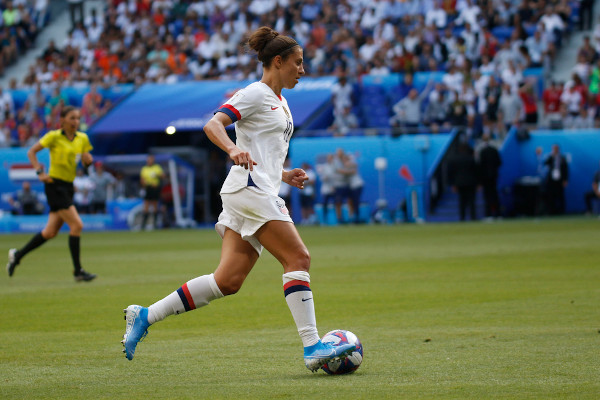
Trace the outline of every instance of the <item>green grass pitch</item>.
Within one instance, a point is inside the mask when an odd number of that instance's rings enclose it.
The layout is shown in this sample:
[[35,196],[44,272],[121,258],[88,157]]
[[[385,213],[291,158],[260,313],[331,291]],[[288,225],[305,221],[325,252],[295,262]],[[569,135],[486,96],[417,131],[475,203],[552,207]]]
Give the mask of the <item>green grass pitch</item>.
[[[74,283],[65,232],[25,258],[10,280],[4,273],[0,280],[0,399],[143,399],[147,398],[246,399],[362,398],[367,399],[597,399],[600,392],[600,220],[562,217],[558,219],[506,221],[492,224],[478,223],[423,225],[323,227],[299,227],[312,256],[311,278],[320,335],[337,328],[351,330],[359,336],[366,350],[363,365],[351,376],[330,376],[321,371],[312,375],[303,365],[301,343],[283,296],[280,265],[266,251],[239,293],[192,312],[170,318],[150,328],[148,337],[138,347],[134,361],[125,360],[120,342],[125,326],[122,309],[131,304],[148,305],[172,292],[189,279],[214,271],[220,255],[220,237],[212,230],[176,230],[135,233],[126,232],[84,233],[82,240],[83,267],[100,275],[92,283]],[[0,235],[0,249],[22,246],[32,235]]]

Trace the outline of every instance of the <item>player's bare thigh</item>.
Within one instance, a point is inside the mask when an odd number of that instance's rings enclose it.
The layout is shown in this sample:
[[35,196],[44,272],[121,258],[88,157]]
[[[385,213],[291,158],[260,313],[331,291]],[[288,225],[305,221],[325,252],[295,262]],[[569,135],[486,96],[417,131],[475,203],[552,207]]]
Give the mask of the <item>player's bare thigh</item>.
[[266,223],[256,232],[255,236],[263,246],[267,250],[283,265],[284,272],[301,271],[308,271],[310,267],[310,255],[307,248],[303,242],[294,224],[290,222],[274,220]]
[[240,235],[231,229],[227,228],[224,233],[221,254],[221,258],[218,266],[214,273],[215,280],[221,291],[224,295],[228,295],[236,293],[241,287],[246,278],[254,266],[259,256],[253,246],[248,242],[242,239]]

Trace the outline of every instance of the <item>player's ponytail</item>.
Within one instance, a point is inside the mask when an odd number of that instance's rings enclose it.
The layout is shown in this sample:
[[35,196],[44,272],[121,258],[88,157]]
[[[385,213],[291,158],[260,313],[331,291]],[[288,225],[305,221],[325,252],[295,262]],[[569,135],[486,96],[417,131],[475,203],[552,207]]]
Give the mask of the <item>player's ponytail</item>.
[[269,67],[272,60],[275,56],[279,55],[284,59],[293,52],[291,50],[300,45],[292,38],[284,35],[280,35],[278,32],[267,26],[263,26],[253,32],[248,41],[248,47],[253,50],[258,54],[258,60],[262,62],[264,67]]

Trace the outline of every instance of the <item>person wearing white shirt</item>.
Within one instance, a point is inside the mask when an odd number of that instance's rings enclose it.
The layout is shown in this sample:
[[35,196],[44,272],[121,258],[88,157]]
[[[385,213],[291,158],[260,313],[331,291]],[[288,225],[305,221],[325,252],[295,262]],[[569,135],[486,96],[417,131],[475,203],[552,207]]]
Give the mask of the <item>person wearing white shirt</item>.
[[565,28],[564,22],[558,14],[554,12],[554,8],[548,4],[545,9],[545,14],[540,18],[540,22],[544,24],[545,30],[548,33],[553,35],[554,39],[553,41],[560,47],[562,42],[562,38],[563,32]]
[[[281,89],[293,89],[304,74],[302,47],[293,39],[264,26],[250,35],[248,46],[258,53],[258,60],[263,63],[263,74],[261,80],[253,83],[238,91],[218,109],[203,129],[209,140],[226,153],[233,164],[220,191],[223,207],[215,228],[222,238],[221,257],[214,273],[198,277],[187,282],[168,296],[147,307],[132,304],[125,309],[127,323],[123,342],[125,356],[132,361],[138,343],[151,325],[171,315],[183,313],[207,305],[212,301],[238,292],[265,248],[283,265],[282,279],[284,295],[304,347],[304,361],[308,370],[315,371],[331,360],[345,357],[356,349],[356,345],[332,345],[321,341],[316,325],[314,294],[310,288],[310,254],[295,226],[284,201],[278,195],[282,182],[301,190],[309,177],[302,168],[286,170],[284,166],[294,128],[292,115]],[[231,140],[225,128],[235,123],[235,142]]]
[[427,26],[434,25],[436,28],[441,29],[445,28],[447,24],[447,14],[445,10],[441,7],[437,0],[432,8],[428,10],[425,15],[425,22]]
[[472,0],[467,0],[466,5],[460,12],[458,17],[455,21],[456,25],[461,26],[468,22],[471,26],[474,32],[479,32],[480,28],[478,19],[481,12],[480,7],[472,2]]

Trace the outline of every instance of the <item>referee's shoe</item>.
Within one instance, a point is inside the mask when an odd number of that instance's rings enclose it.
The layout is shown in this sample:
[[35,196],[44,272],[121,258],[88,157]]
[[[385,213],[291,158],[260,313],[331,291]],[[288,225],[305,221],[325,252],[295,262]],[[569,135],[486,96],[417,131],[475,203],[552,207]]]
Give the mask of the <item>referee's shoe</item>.
[[74,272],[74,278],[76,282],[86,281],[90,281],[96,278],[97,274],[90,273],[84,270],[85,269],[80,269],[78,272]]
[[8,262],[6,268],[9,278],[10,276],[11,278],[14,273],[14,271],[18,264],[18,262],[16,258],[17,248],[13,248],[8,251]]

